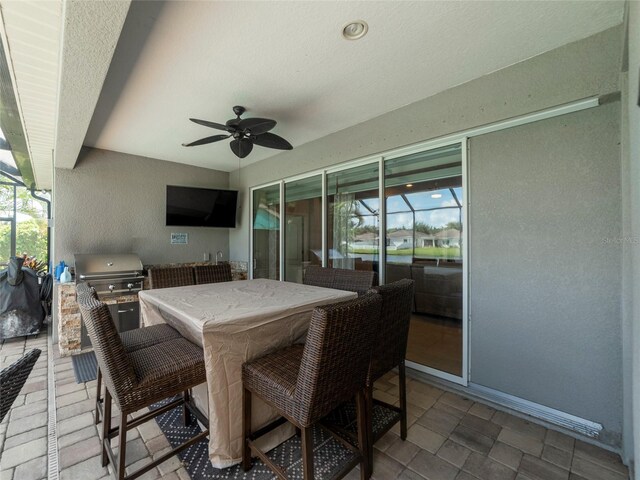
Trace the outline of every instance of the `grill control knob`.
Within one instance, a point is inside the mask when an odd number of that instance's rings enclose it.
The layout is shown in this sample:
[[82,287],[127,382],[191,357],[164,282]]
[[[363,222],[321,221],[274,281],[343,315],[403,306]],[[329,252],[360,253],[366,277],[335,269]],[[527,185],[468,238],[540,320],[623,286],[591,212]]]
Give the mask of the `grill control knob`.
[[134,289],[134,284],[132,283],[128,283],[127,286],[127,287],[130,291],[133,287]]
[[115,289],[115,285],[114,284],[110,284],[109,286],[108,284],[108,288],[111,292],[112,291]]

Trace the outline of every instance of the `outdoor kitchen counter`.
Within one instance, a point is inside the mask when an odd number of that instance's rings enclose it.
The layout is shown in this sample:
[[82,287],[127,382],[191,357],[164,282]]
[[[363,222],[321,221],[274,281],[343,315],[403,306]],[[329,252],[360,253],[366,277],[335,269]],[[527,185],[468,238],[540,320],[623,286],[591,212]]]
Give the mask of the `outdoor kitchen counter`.
[[[198,386],[193,392],[197,406],[208,414],[210,427],[209,456],[214,467],[225,468],[240,462],[242,454],[242,389],[241,368],[243,363],[259,357],[267,353],[303,340],[309,325],[314,307],[355,298],[357,293],[265,279],[259,279],[143,291],[139,293],[142,321],[145,326],[167,322],[189,340],[203,347],[208,384]],[[268,405],[256,400],[253,406],[254,429],[260,428],[278,417]],[[269,446],[275,446],[291,434],[282,430],[279,437],[269,439]]]

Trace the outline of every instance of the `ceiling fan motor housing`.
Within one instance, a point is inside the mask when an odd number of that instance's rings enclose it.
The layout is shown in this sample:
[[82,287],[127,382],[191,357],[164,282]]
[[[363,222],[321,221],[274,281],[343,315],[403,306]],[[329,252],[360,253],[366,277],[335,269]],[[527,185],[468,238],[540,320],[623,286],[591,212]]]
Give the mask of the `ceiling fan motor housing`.
[[283,138],[268,132],[276,126],[277,122],[274,120],[262,118],[253,118],[241,119],[240,116],[247,110],[241,106],[234,106],[233,110],[237,117],[229,120],[223,125],[213,122],[191,118],[192,122],[208,127],[226,131],[229,135],[216,135],[208,137],[183,145],[188,147],[206,144],[216,142],[230,137],[234,138],[229,145],[234,154],[240,158],[244,158],[252,151],[254,144],[268,148],[284,150],[289,150],[293,148],[290,143]]

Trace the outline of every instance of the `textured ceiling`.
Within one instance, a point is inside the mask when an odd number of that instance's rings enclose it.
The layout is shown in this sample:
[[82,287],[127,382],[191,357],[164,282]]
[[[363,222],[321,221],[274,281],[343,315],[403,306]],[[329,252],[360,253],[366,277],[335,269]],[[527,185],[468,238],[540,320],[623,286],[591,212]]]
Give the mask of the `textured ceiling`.
[[[187,121],[191,117],[223,122],[232,117],[232,105],[247,106],[247,116],[262,116],[278,120],[274,132],[288,139],[294,147],[377,116],[504,67],[619,24],[623,16],[623,2],[527,2],[314,2],[133,2],[84,144],[111,150],[230,171],[238,167],[238,160],[229,150],[228,141],[188,149],[180,145],[218,132]],[[369,33],[359,41],[346,41],[340,34],[344,23],[361,18],[369,23]],[[274,155],[277,151],[256,147],[243,165]]]

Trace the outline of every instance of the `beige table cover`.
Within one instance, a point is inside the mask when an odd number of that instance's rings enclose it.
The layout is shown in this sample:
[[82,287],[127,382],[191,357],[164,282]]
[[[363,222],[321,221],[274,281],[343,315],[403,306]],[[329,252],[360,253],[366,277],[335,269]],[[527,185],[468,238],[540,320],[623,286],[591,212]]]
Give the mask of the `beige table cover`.
[[[265,279],[250,280],[151,290],[139,292],[142,325],[167,323],[174,327],[186,338],[203,347],[208,383],[193,390],[198,407],[208,413],[210,428],[209,453],[212,465],[217,468],[225,468],[240,462],[242,453],[242,391],[241,366],[245,362],[304,339],[314,307],[357,297],[356,293]],[[275,412],[263,402],[253,401],[253,428],[259,428],[276,418]],[[284,440],[284,438],[272,438],[272,442]]]

